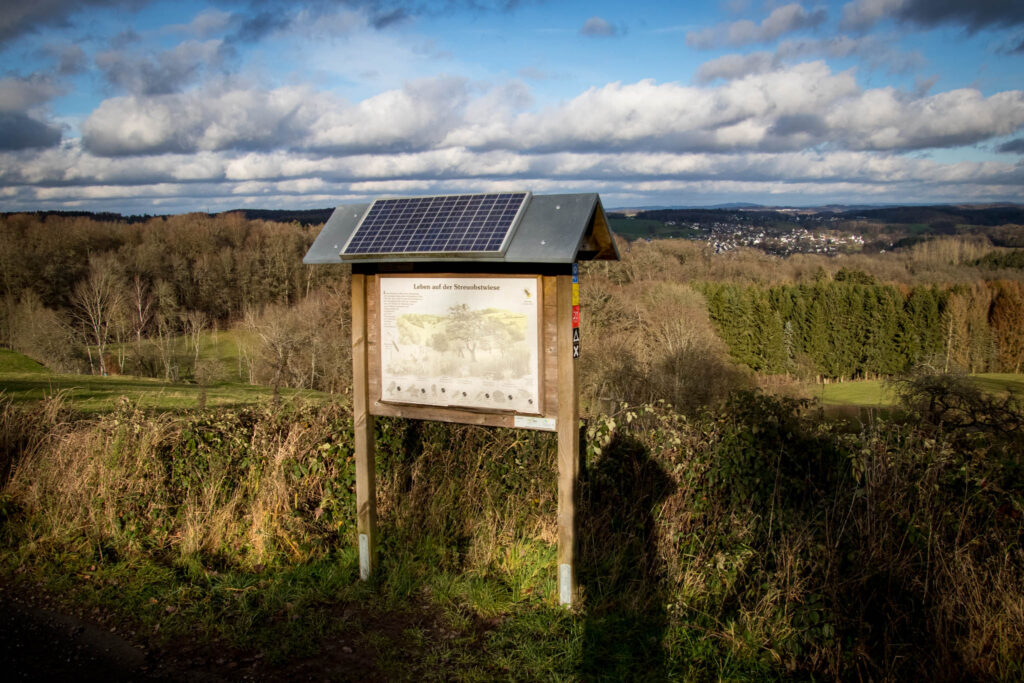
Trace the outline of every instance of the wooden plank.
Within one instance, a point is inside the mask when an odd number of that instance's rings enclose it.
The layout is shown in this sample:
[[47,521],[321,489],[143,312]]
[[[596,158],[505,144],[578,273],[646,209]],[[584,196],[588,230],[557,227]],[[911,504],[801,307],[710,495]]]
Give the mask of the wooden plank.
[[522,416],[534,420],[538,420],[544,417],[549,417],[551,421],[550,429],[540,426],[525,426],[516,424],[516,415],[511,413],[478,412],[454,408],[391,403],[378,401],[372,404],[370,410],[373,415],[475,425],[512,428],[514,427],[536,429],[543,431],[554,431],[555,416]]
[[380,277],[376,275],[366,275],[366,325],[369,402],[371,414],[380,415],[374,410],[374,406],[382,397],[381,375],[381,361],[379,306],[379,287]]
[[560,274],[557,278],[557,396],[558,406],[557,429],[558,451],[558,531],[559,597],[562,605],[571,605],[575,599],[576,593],[575,558],[575,521],[576,498],[579,463],[579,430],[577,376],[576,362],[573,358],[571,317],[572,309],[572,276]]
[[373,418],[369,410],[367,323],[366,307],[367,301],[367,276],[353,273],[351,287],[352,299],[353,412],[356,471],[357,530],[359,536],[360,576],[361,580],[367,580],[372,576],[376,563],[377,533],[375,477],[375,447],[373,429]]
[[543,295],[542,302],[542,324],[544,329],[542,355],[543,361],[542,409],[546,416],[557,417],[558,401],[558,347],[557,342],[558,322],[558,311],[557,280],[555,276],[544,276],[542,280]]

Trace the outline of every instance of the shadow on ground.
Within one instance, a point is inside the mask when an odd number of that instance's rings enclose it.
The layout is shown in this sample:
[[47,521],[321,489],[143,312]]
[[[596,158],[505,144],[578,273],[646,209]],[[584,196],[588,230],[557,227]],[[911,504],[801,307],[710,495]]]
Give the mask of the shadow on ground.
[[658,505],[673,492],[675,484],[659,465],[652,460],[642,444],[631,436],[618,434],[603,451],[602,456],[582,472],[580,503],[577,521],[580,544],[578,550],[578,579],[585,597],[585,612],[583,650],[577,673],[583,680],[659,680],[665,678],[665,661],[662,641],[667,622],[664,568],[658,556],[658,541],[654,514]]

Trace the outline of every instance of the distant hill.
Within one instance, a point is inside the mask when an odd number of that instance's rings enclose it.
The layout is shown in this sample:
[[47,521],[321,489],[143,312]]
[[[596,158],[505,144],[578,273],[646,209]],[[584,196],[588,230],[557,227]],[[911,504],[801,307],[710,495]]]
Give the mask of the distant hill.
[[296,222],[305,226],[323,224],[327,221],[335,209],[331,208],[300,210],[275,210],[253,209],[242,209],[228,213],[242,213],[247,218],[253,220],[262,220],[285,223]]
[[[611,218],[624,219],[628,216],[640,219],[694,224],[727,220],[750,225],[766,226],[793,221],[798,214],[804,217],[819,215],[824,221],[829,217],[841,220],[867,220],[897,225],[929,225],[935,233],[952,232],[954,226],[963,225],[990,227],[1006,225],[1024,225],[1024,204],[982,204],[901,206],[891,205],[825,205],[818,207],[775,207],[743,202],[734,202],[707,206],[652,206],[605,209]],[[239,209],[208,215],[213,216],[239,212],[249,219],[286,223],[296,222],[304,226],[325,224],[335,207],[313,209]],[[124,215],[112,212],[62,211],[4,212],[32,214],[39,216],[85,217],[107,222],[138,223],[166,215]],[[658,231],[646,226],[634,236],[654,236]]]
[[[335,210],[331,208],[300,210],[240,209],[206,215],[211,217],[233,213],[243,214],[247,219],[286,223],[296,222],[304,226],[324,224]],[[53,216],[72,218],[80,217],[89,218],[97,221],[133,224],[145,222],[153,218],[165,217],[169,214],[122,215],[118,213],[108,212],[66,211],[53,211],[49,210],[32,212],[6,212],[0,215],[6,216],[22,213],[28,213],[42,218]]]
[[985,226],[994,226],[1010,224],[1024,225],[1024,205],[968,206],[938,205],[940,206],[905,206],[881,208],[845,210],[838,215],[845,219],[853,219],[862,218],[896,224],[921,224],[934,225],[945,222],[955,225],[961,224]]
[[70,218],[87,218],[102,222],[125,223],[141,223],[160,216],[156,215],[132,215],[126,216],[119,213],[106,212],[70,211],[47,210],[43,211],[29,211],[7,212],[0,214],[5,217],[13,215],[24,214],[33,215],[43,219],[52,216]]
[[708,210],[727,209],[738,210],[753,209],[772,208],[758,204],[742,202],[737,202],[733,203],[726,203],[711,205],[658,205],[606,208],[606,212],[625,213],[644,212],[670,210]]

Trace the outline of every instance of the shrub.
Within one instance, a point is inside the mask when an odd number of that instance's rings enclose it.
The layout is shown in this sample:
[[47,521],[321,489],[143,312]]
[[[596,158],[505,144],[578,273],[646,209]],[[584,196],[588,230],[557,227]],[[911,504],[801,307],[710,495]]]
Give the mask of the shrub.
[[[989,402],[950,379],[920,377],[908,382],[905,423],[876,418],[859,429],[839,428],[806,402],[739,391],[717,409],[684,413],[662,402],[619,408],[587,420],[577,508],[578,574],[583,596],[578,616],[554,618],[530,632],[532,640],[577,638],[579,661],[560,664],[584,678],[624,677],[641,667],[653,678],[1020,679],[1024,657],[1024,534],[1019,405]],[[30,419],[28,409],[0,402],[0,436],[13,471],[0,500],[6,547],[59,565],[62,547],[83,541],[104,558],[145,556],[174,564],[196,562],[215,567],[297,567],[356,544],[349,409],[342,405],[192,413],[182,416],[146,416],[125,403],[114,415],[73,423],[57,409]],[[535,624],[553,605],[557,531],[555,437],[545,433],[390,419],[376,421],[381,566],[378,587],[388,605],[430,600],[471,618]],[[509,633],[488,642],[492,654]]]

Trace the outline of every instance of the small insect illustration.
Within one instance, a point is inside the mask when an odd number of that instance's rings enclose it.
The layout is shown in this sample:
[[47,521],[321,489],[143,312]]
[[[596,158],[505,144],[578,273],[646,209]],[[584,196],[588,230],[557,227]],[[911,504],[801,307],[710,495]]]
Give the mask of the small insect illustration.
[[523,290],[525,295],[528,299],[532,297],[532,292],[528,289],[524,288]]

